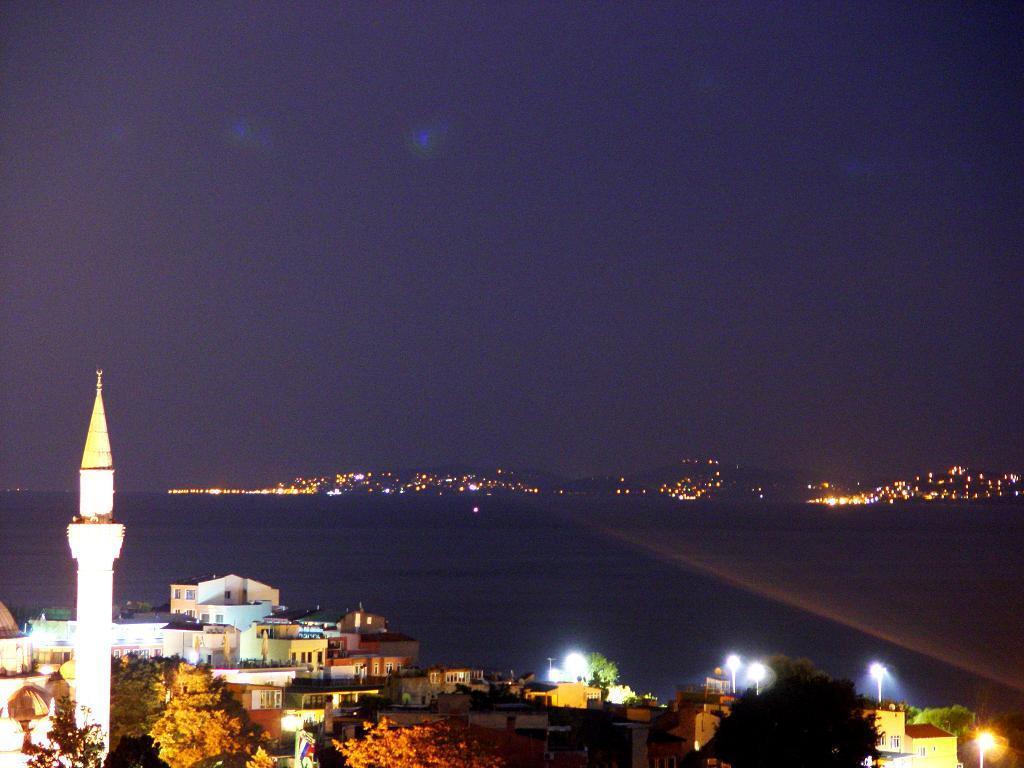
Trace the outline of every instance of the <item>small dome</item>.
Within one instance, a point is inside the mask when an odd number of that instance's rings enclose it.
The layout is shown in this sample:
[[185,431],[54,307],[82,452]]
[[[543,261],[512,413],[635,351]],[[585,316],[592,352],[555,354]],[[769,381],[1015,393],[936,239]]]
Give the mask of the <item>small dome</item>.
[[14,693],[8,701],[8,707],[9,717],[13,720],[21,722],[42,718],[49,714],[49,695],[43,690],[34,686],[24,686]]
[[3,603],[0,601],[0,639],[7,639],[21,636],[22,634],[13,616]]

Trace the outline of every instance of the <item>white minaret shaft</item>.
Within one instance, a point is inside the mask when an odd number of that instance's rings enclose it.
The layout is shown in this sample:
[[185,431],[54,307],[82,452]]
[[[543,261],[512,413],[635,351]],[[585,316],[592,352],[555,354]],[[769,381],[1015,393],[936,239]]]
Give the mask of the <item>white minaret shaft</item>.
[[100,726],[106,743],[109,737],[111,643],[113,592],[113,562],[119,555],[124,534],[124,526],[113,522],[113,467],[102,397],[101,371],[97,371],[97,390],[80,472],[80,514],[67,529],[72,556],[78,561],[77,621],[75,639],[75,670],[74,691],[79,723],[91,722]]

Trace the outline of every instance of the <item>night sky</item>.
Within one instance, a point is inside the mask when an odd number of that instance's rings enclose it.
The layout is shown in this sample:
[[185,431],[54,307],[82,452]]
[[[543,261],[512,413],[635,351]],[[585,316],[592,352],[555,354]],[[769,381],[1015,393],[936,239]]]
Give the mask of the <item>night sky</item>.
[[939,468],[955,462],[1001,470],[1024,468],[1024,6],[1017,3],[830,4],[432,3],[2,5],[0,24],[0,487],[74,488],[93,394],[94,367],[102,365],[119,489],[159,489],[180,484],[269,483],[302,471],[462,463],[544,468],[568,475],[638,470],[697,455],[833,475]]

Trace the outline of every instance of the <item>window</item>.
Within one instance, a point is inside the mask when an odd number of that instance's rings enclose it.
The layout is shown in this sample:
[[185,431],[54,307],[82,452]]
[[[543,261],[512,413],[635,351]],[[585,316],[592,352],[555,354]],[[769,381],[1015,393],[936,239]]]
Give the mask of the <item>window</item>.
[[430,682],[437,684],[440,680],[440,674],[437,672],[431,672],[429,676]]
[[215,623],[222,624],[224,623],[224,615],[222,614],[217,614],[215,617]]
[[393,671],[393,665],[392,663],[388,663],[386,664],[386,668],[385,670],[387,675],[391,675]]
[[189,616],[194,618],[195,616],[195,611],[191,609],[185,610],[185,614]]
[[317,651],[317,663],[322,665],[323,661],[323,651]]
[[176,589],[173,591],[173,595],[174,599],[181,599],[181,591],[180,589]]
[[256,690],[253,696],[253,709],[277,709],[281,708],[282,694],[280,690]]
[[890,738],[890,745],[891,749],[895,750],[899,750],[901,746],[901,737],[898,735],[891,735]]
[[927,750],[924,746],[918,748],[918,756],[921,757],[926,757]]
[[186,599],[189,600],[195,600],[195,590],[186,590]]
[[203,623],[209,623],[209,615],[208,613],[204,613],[202,614],[201,615],[201,619]]
[[466,674],[464,671],[460,671],[457,677],[458,681],[463,682],[464,682],[466,678]]
[[231,599],[231,591],[229,590],[225,590],[224,594],[224,598],[227,600]]

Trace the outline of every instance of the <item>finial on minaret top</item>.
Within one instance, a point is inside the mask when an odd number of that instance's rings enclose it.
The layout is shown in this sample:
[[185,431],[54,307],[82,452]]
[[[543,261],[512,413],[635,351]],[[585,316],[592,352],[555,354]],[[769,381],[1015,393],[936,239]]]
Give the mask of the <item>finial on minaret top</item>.
[[82,461],[81,469],[113,469],[112,457],[102,395],[102,369],[97,369],[96,396],[88,430],[85,448]]

